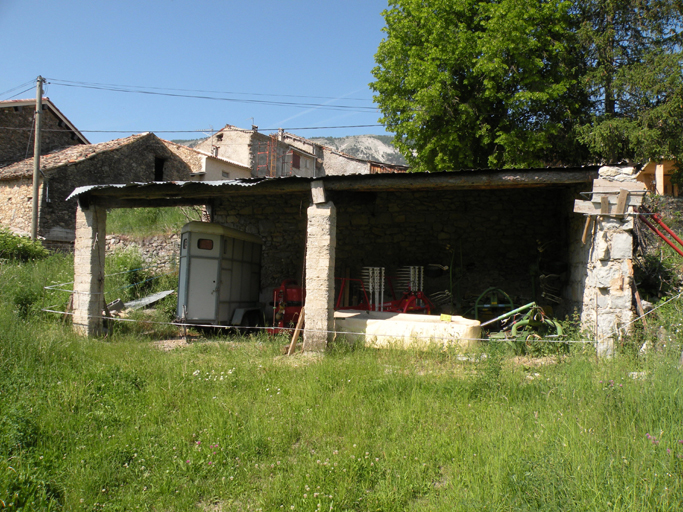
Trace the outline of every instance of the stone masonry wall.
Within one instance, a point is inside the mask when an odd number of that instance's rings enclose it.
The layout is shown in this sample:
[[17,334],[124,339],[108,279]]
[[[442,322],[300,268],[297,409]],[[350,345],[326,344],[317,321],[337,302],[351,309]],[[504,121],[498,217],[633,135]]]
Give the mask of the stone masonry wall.
[[12,232],[23,235],[30,235],[31,231],[32,207],[32,179],[22,179],[9,182],[0,182],[0,225],[9,228]]
[[300,282],[303,268],[307,219],[306,211],[311,202],[310,194],[301,193],[277,196],[216,199],[213,208],[214,222],[242,231],[260,236],[262,241],[261,300],[266,303],[271,300],[272,288],[279,285],[283,279],[292,278]]
[[[454,267],[455,292],[465,300],[471,300],[490,286],[502,288],[522,304],[533,296],[532,273],[538,268],[547,273],[562,274],[565,286],[568,273],[568,246],[572,204],[576,196],[576,187],[425,192],[329,193],[329,199],[337,209],[337,240],[335,277],[343,276],[348,267],[351,277],[358,278],[363,266],[385,266],[389,276],[400,266],[436,263]],[[262,301],[270,300],[271,289],[287,277],[301,280],[306,231],[306,210],[310,203],[310,193],[266,198],[249,197],[215,201],[214,222],[261,236],[263,242]],[[447,271],[440,277],[425,279],[427,293],[450,288]],[[555,308],[558,314],[570,314],[571,308]],[[539,296],[538,275],[534,275],[536,292]]]
[[178,266],[180,237],[179,233],[175,233],[168,235],[146,237],[138,240],[124,235],[106,235],[106,253],[110,254],[113,252],[134,251],[139,252],[146,266],[159,265],[158,271],[168,271],[177,270]]
[[[534,300],[543,303],[539,287],[539,270],[546,274],[560,275],[564,286],[568,275],[568,236],[571,211],[576,192],[574,188],[529,188],[513,189],[423,192],[398,192],[330,194],[330,198],[337,208],[337,276],[345,275],[348,267],[351,277],[358,277],[363,266],[385,266],[388,275],[394,275],[400,266],[427,266],[431,263],[453,267],[454,293],[466,310],[474,299],[489,287],[501,288],[521,304]],[[450,275],[448,271],[440,277],[425,278],[425,290],[427,294],[450,289]],[[569,309],[555,306],[557,314],[568,314]]]
[[[19,107],[15,111],[14,107],[0,108],[0,126],[8,128],[21,128],[19,129],[8,129],[0,130],[0,167],[7,164],[17,162],[33,156],[34,140],[32,129],[35,105]],[[72,145],[82,144],[81,140],[74,136],[72,132],[49,109],[45,109],[42,117],[41,154],[45,154]]]

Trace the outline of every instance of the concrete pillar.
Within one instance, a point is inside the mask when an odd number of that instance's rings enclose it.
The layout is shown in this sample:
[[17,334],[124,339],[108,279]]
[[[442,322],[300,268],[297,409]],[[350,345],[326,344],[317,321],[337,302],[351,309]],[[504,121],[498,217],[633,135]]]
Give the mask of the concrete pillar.
[[328,332],[332,330],[334,318],[334,278],[336,243],[336,208],[332,202],[311,205],[307,212],[308,219],[306,253],[306,270],[305,285],[306,289],[305,308],[304,351],[324,351],[331,336]]
[[106,222],[106,209],[91,204],[86,210],[78,206],[76,217],[76,233],[74,253],[74,292],[73,306],[74,310],[73,323],[74,330],[81,335],[90,336],[99,335],[102,331],[102,313],[104,301],[104,273]]

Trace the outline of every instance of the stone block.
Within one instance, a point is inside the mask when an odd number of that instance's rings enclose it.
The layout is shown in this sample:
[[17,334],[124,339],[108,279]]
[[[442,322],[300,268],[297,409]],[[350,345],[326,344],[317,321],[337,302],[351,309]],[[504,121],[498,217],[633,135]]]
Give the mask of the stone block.
[[611,264],[607,264],[596,269],[593,274],[594,280],[594,286],[601,288],[609,288],[612,284],[613,280],[621,275],[620,269]]
[[617,232],[612,236],[611,253],[613,259],[630,259],[632,256],[632,250],[633,240],[631,234],[627,232]]
[[610,248],[609,237],[606,232],[601,232],[596,236],[594,256],[595,259],[601,261],[610,260]]
[[624,293],[618,294],[613,292],[610,296],[610,309],[630,309],[632,305],[632,299],[630,293]]

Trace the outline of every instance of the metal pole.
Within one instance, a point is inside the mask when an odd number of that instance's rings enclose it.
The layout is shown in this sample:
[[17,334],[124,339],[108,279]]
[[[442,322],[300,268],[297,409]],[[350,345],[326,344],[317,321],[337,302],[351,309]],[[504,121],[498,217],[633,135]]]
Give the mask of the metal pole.
[[31,232],[31,237],[35,242],[37,235],[39,200],[39,178],[40,166],[41,144],[41,131],[42,109],[42,96],[43,92],[42,85],[44,81],[42,76],[37,76],[36,99],[35,126],[34,158],[33,179],[32,213]]

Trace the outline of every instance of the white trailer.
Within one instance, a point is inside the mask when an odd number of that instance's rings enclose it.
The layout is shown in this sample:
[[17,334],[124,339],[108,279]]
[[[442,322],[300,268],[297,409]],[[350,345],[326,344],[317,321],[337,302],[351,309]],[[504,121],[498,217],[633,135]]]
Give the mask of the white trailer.
[[177,318],[183,322],[198,324],[241,326],[254,326],[263,318],[259,302],[261,258],[262,243],[259,237],[222,226],[218,224],[201,222],[191,222],[182,227],[181,233]]

